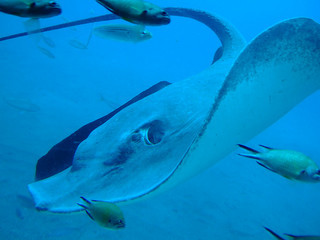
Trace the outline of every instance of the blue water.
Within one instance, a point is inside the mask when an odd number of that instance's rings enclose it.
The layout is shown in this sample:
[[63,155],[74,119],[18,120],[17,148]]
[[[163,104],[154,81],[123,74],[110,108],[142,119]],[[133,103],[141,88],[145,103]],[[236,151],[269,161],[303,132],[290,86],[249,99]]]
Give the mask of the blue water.
[[[305,234],[320,234],[320,197],[319,184],[306,184],[290,181],[260,167],[252,160],[241,158],[233,153],[205,172],[169,191],[151,199],[123,207],[127,223],[126,230],[112,231],[99,227],[84,214],[51,214],[35,211],[28,203],[17,196],[28,196],[26,185],[33,181],[36,161],[55,144],[83,125],[108,113],[148,87],[160,81],[176,82],[201,71],[210,65],[216,48],[220,46],[216,36],[202,24],[189,19],[173,17],[171,25],[148,28],[154,34],[151,40],[137,44],[110,41],[93,37],[87,49],[83,50],[72,47],[68,42],[74,38],[85,43],[93,26],[89,25],[45,33],[55,44],[54,48],[44,45],[56,58],[51,58],[40,51],[32,38],[26,37],[0,42],[0,107],[1,113],[0,158],[0,214],[2,221],[0,228],[0,239],[209,239],[256,239],[273,239],[262,227],[267,226],[280,233]],[[207,0],[195,1],[154,0],[155,4],[165,7],[188,7],[215,13],[231,22],[249,41],[267,28],[283,20],[294,17],[308,17],[320,23],[320,4],[319,0],[267,1],[234,0],[216,1]],[[263,144],[279,148],[292,149],[304,152],[320,164],[319,138],[320,134],[320,95],[319,91],[299,105],[279,121],[246,144],[253,146]],[[62,1],[63,15],[40,21],[43,27],[107,13],[105,9],[93,1]],[[0,13],[0,37],[24,31],[24,19]]]

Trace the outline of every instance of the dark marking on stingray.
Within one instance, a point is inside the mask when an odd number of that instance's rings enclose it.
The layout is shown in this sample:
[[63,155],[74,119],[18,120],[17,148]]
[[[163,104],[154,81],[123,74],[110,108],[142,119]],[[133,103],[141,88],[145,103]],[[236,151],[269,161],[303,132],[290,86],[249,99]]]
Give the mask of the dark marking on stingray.
[[102,177],[115,173],[119,172],[120,171],[116,171],[120,169],[121,171],[121,168],[119,167],[115,167],[111,169],[106,172],[102,175]]
[[142,92],[132,99],[107,115],[85,125],[63,140],[51,148],[48,153],[39,159],[37,163],[35,177],[36,181],[38,181],[47,178],[60,172],[71,166],[75,152],[81,142],[87,138],[92,131],[106,122],[123,109],[132,104],[139,101],[144,98],[162,89],[170,84],[169,82],[163,81],[158,83],[146,90]]
[[115,156],[110,159],[106,160],[103,164],[106,166],[121,165],[125,163],[130,157],[134,152],[133,148],[129,145],[131,144],[123,144],[118,150]]

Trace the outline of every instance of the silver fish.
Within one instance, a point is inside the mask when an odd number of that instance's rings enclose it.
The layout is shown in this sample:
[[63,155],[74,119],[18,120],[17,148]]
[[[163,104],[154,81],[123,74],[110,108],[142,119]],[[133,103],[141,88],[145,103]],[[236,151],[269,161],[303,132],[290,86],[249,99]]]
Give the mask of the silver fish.
[[152,34],[147,30],[146,30],[144,26],[138,25],[128,25],[119,24],[115,25],[107,25],[99,26],[94,28],[93,33],[97,36],[102,38],[118,40],[118,41],[135,42],[139,42],[147,40],[151,38],[152,38]]

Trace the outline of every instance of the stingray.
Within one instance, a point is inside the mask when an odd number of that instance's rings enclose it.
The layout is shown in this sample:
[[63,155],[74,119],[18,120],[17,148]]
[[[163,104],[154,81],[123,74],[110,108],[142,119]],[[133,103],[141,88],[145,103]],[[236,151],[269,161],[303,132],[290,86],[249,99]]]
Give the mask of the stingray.
[[[216,55],[213,66],[194,76],[173,84],[163,83],[147,90],[114,112],[85,126],[58,144],[39,160],[36,173],[37,181],[28,185],[29,190],[33,197],[37,209],[55,212],[69,212],[81,210],[76,203],[81,195],[91,199],[120,203],[129,203],[164,191],[206,169],[233,151],[237,143],[247,141],[272,124],[305,98],[320,88],[320,25],[310,19],[300,18],[284,21],[263,32],[246,46],[242,36],[232,25],[220,18],[201,11],[178,8],[167,8],[170,15],[189,17],[204,23],[216,33],[222,44],[222,48]],[[54,156],[54,152],[66,157],[60,163]]]

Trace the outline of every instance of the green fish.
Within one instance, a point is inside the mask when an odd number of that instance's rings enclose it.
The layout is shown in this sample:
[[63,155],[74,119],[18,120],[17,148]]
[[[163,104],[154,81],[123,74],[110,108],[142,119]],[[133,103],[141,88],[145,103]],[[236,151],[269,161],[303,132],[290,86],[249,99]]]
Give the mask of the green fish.
[[100,225],[106,228],[115,229],[120,229],[125,227],[125,222],[123,214],[120,208],[116,205],[112,203],[108,202],[97,201],[93,200],[92,202],[88,200],[83,197],[79,197],[85,202],[82,204],[78,203],[78,205],[82,207],[85,210],[89,217]]
[[143,25],[164,25],[170,23],[170,17],[168,13],[164,10],[158,6],[151,3],[140,0],[95,0],[100,4],[111,12],[132,23]]
[[21,17],[38,18],[46,18],[55,16],[60,15],[62,11],[60,5],[56,2],[52,0],[1,0],[0,3],[0,12],[2,12],[13,15]]
[[297,236],[289,234],[284,234],[288,237],[287,239],[283,238],[274,232],[270,229],[266,227],[263,227],[276,238],[280,240],[320,240],[320,236]]
[[237,154],[244,157],[256,159],[258,164],[268,169],[269,170],[279,174],[288,179],[293,180],[297,180],[307,182],[314,182],[312,183],[320,182],[320,170],[317,164],[309,157],[300,152],[289,150],[275,149],[261,145],[259,145],[267,151],[261,152],[240,144],[238,146],[252,153],[250,154]]

